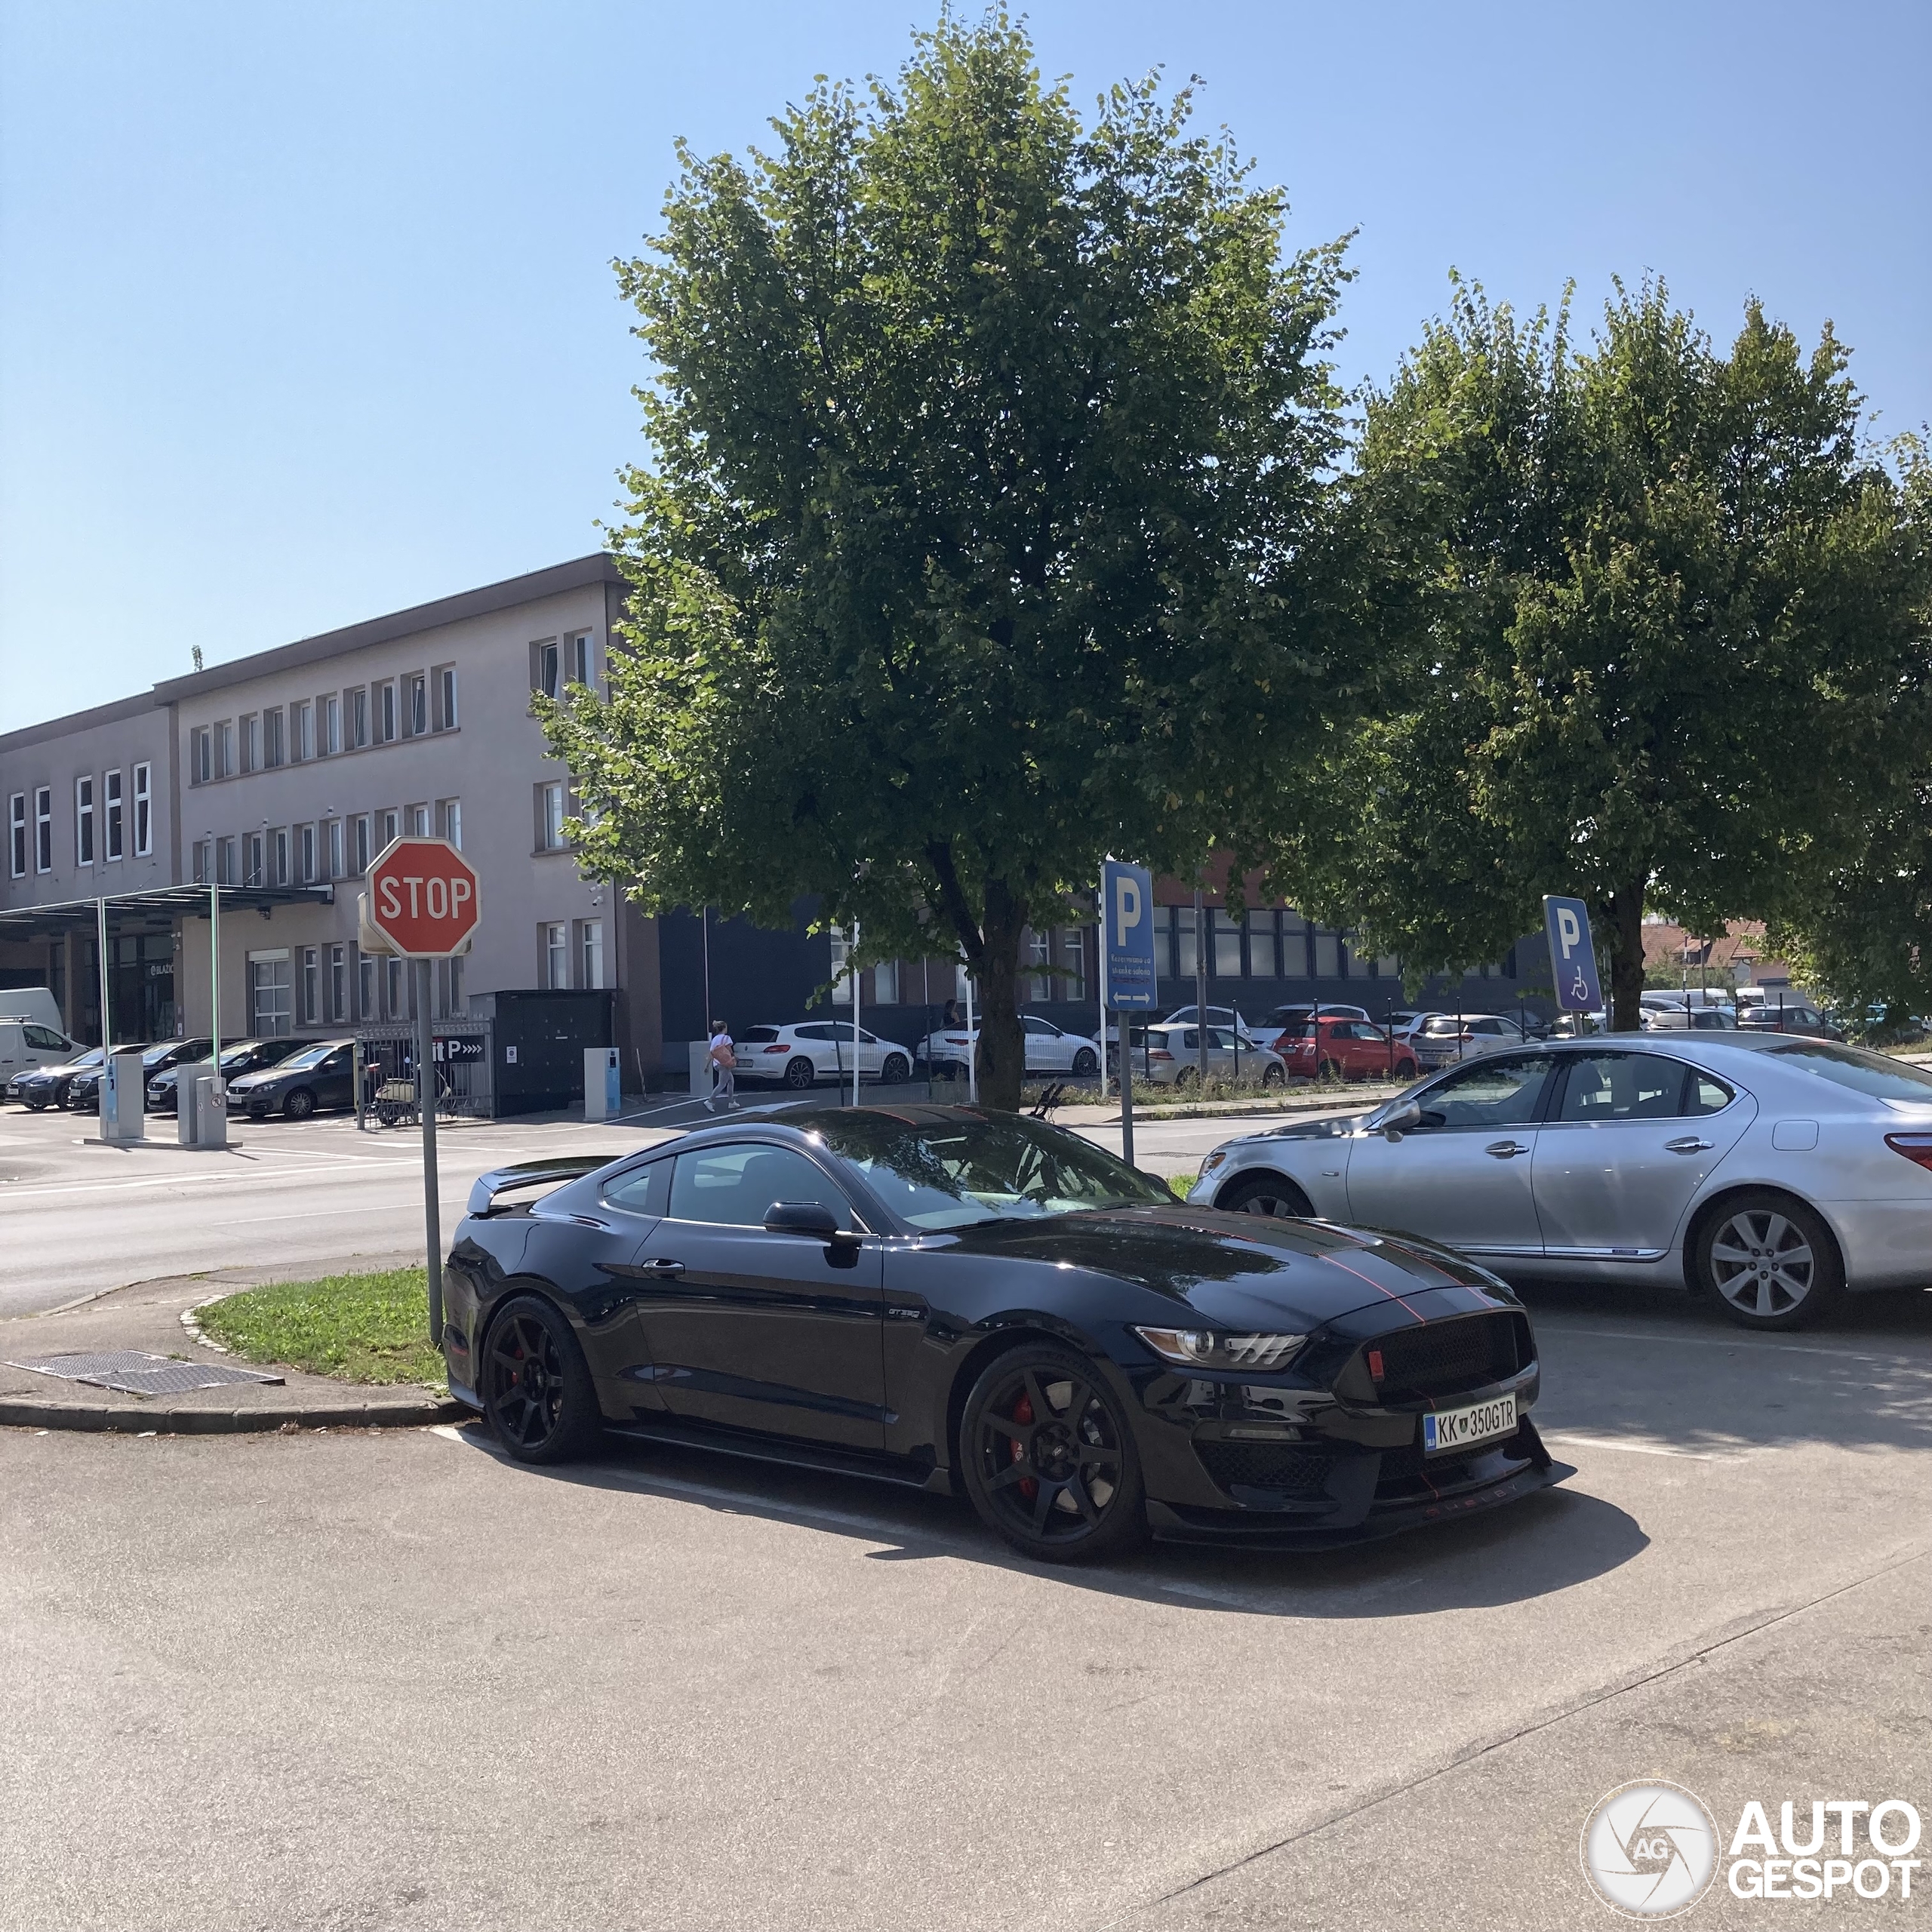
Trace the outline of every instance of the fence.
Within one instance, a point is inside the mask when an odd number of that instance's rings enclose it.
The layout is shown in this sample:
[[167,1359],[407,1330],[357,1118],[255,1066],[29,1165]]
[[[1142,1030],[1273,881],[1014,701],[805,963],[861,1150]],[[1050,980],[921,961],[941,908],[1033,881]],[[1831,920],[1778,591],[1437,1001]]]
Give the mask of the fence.
[[[494,1020],[488,1016],[467,1016],[435,1022],[432,1033],[439,1114],[481,1118],[495,1118],[497,1110],[493,1074],[495,1063]],[[369,1023],[358,1029],[355,1036],[359,1065],[358,1121],[383,1082],[414,1079],[417,1031],[414,1022]]]

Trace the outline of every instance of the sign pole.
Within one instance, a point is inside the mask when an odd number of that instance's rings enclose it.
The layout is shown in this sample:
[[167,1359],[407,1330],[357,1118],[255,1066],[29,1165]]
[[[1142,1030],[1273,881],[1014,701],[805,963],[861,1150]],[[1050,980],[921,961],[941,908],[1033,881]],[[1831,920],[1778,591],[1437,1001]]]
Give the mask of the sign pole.
[[111,1047],[111,1024],[109,1011],[109,977],[106,900],[103,896],[97,900],[97,952],[101,1044],[103,1055],[101,1091],[104,1096],[107,1090],[107,1059]]
[[213,1044],[212,1057],[215,1073],[218,1078],[221,1048],[220,1011],[220,986],[219,883],[211,878],[210,888],[211,958],[211,1035]]
[[977,1076],[977,1041],[974,1024],[973,983],[969,963],[964,977],[966,994],[966,1029],[968,1037],[968,1097],[970,1103],[977,1105],[978,1099]]
[[417,1091],[422,1132],[429,1326],[432,1346],[441,1350],[444,1321],[441,1291],[439,1194],[435,1125],[437,1082],[433,1062],[432,1026],[431,1016],[433,962],[426,956],[416,960]]
[[1204,930],[1206,916],[1202,890],[1197,885],[1194,895],[1194,909],[1198,1057],[1197,1061],[1198,1095],[1205,1096],[1209,1067],[1207,992],[1207,934]]
[[860,936],[860,922],[855,918],[851,925],[851,949],[848,955],[853,1016],[853,1040],[854,1054],[851,1103],[855,1108],[860,1105],[860,1026],[861,988],[860,972],[856,962]]

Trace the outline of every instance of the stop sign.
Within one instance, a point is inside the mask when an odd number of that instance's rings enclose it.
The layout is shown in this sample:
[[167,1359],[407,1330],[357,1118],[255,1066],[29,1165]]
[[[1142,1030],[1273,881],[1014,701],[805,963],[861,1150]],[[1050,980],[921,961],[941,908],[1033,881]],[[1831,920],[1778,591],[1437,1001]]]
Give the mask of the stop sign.
[[404,836],[392,842],[370,869],[369,922],[402,955],[419,957],[445,957],[458,951],[474,931],[480,912],[478,876],[469,862],[446,839]]

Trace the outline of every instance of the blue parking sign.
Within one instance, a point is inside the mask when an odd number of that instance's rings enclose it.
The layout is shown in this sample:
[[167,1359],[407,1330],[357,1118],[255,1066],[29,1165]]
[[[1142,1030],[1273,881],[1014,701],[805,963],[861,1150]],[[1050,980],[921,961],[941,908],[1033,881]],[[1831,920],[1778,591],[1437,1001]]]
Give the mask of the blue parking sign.
[[1546,932],[1555,994],[1559,1008],[1569,1013],[1598,1011],[1603,1004],[1586,906],[1579,899],[1546,895],[1543,898]]
[[1115,1010],[1152,1010],[1156,1004],[1157,986],[1152,878],[1148,869],[1109,860],[1103,864],[1102,888],[1107,1004]]

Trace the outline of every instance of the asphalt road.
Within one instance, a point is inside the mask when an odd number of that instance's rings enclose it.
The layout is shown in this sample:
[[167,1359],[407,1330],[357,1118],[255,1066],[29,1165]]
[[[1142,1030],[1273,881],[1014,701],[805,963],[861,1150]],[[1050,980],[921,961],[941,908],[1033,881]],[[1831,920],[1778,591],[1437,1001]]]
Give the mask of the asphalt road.
[[[1924,1296],[1854,1304],[1842,1329],[1789,1338],[1743,1337],[1682,1300],[1547,1293],[1536,1297],[1547,1380],[1541,1422],[1576,1476],[1509,1511],[1348,1555],[1246,1561],[1160,1550],[1089,1574],[1017,1562],[949,1503],[682,1454],[618,1446],[577,1470],[538,1474],[503,1463],[474,1430],[204,1439],[0,1435],[0,1928],[570,1927],[707,1932],[1128,1927],[1135,1932],[1438,1927],[1528,1932],[1617,1924],[1584,1889],[1576,1847],[1587,1808],[1612,1786],[1661,1775],[1699,1792],[1728,1832],[1746,1800],[1905,1798],[1932,1811],[1932,1305]],[[1718,1887],[1688,1922],[1715,1928],[1906,1923],[1897,1904],[1744,1905]]]
[[[150,1116],[149,1143],[124,1148],[87,1144],[97,1124],[89,1117],[0,1109],[0,1229],[8,1265],[0,1275],[0,1318],[57,1308],[84,1296],[140,1281],[260,1263],[270,1252],[278,1266],[413,1252],[423,1239],[420,1135],[416,1129],[357,1132],[351,1118],[236,1123],[236,1146],[223,1152],[181,1149],[171,1117]],[[475,1176],[497,1165],[557,1152],[629,1152],[672,1132],[660,1113],[610,1125],[565,1121],[466,1123],[439,1128],[438,1168],[446,1238]],[[1195,1168],[1208,1149],[1241,1128],[1225,1118],[1142,1123],[1137,1140],[1137,1164],[1163,1176]],[[1084,1130],[1118,1151],[1118,1128]]]

